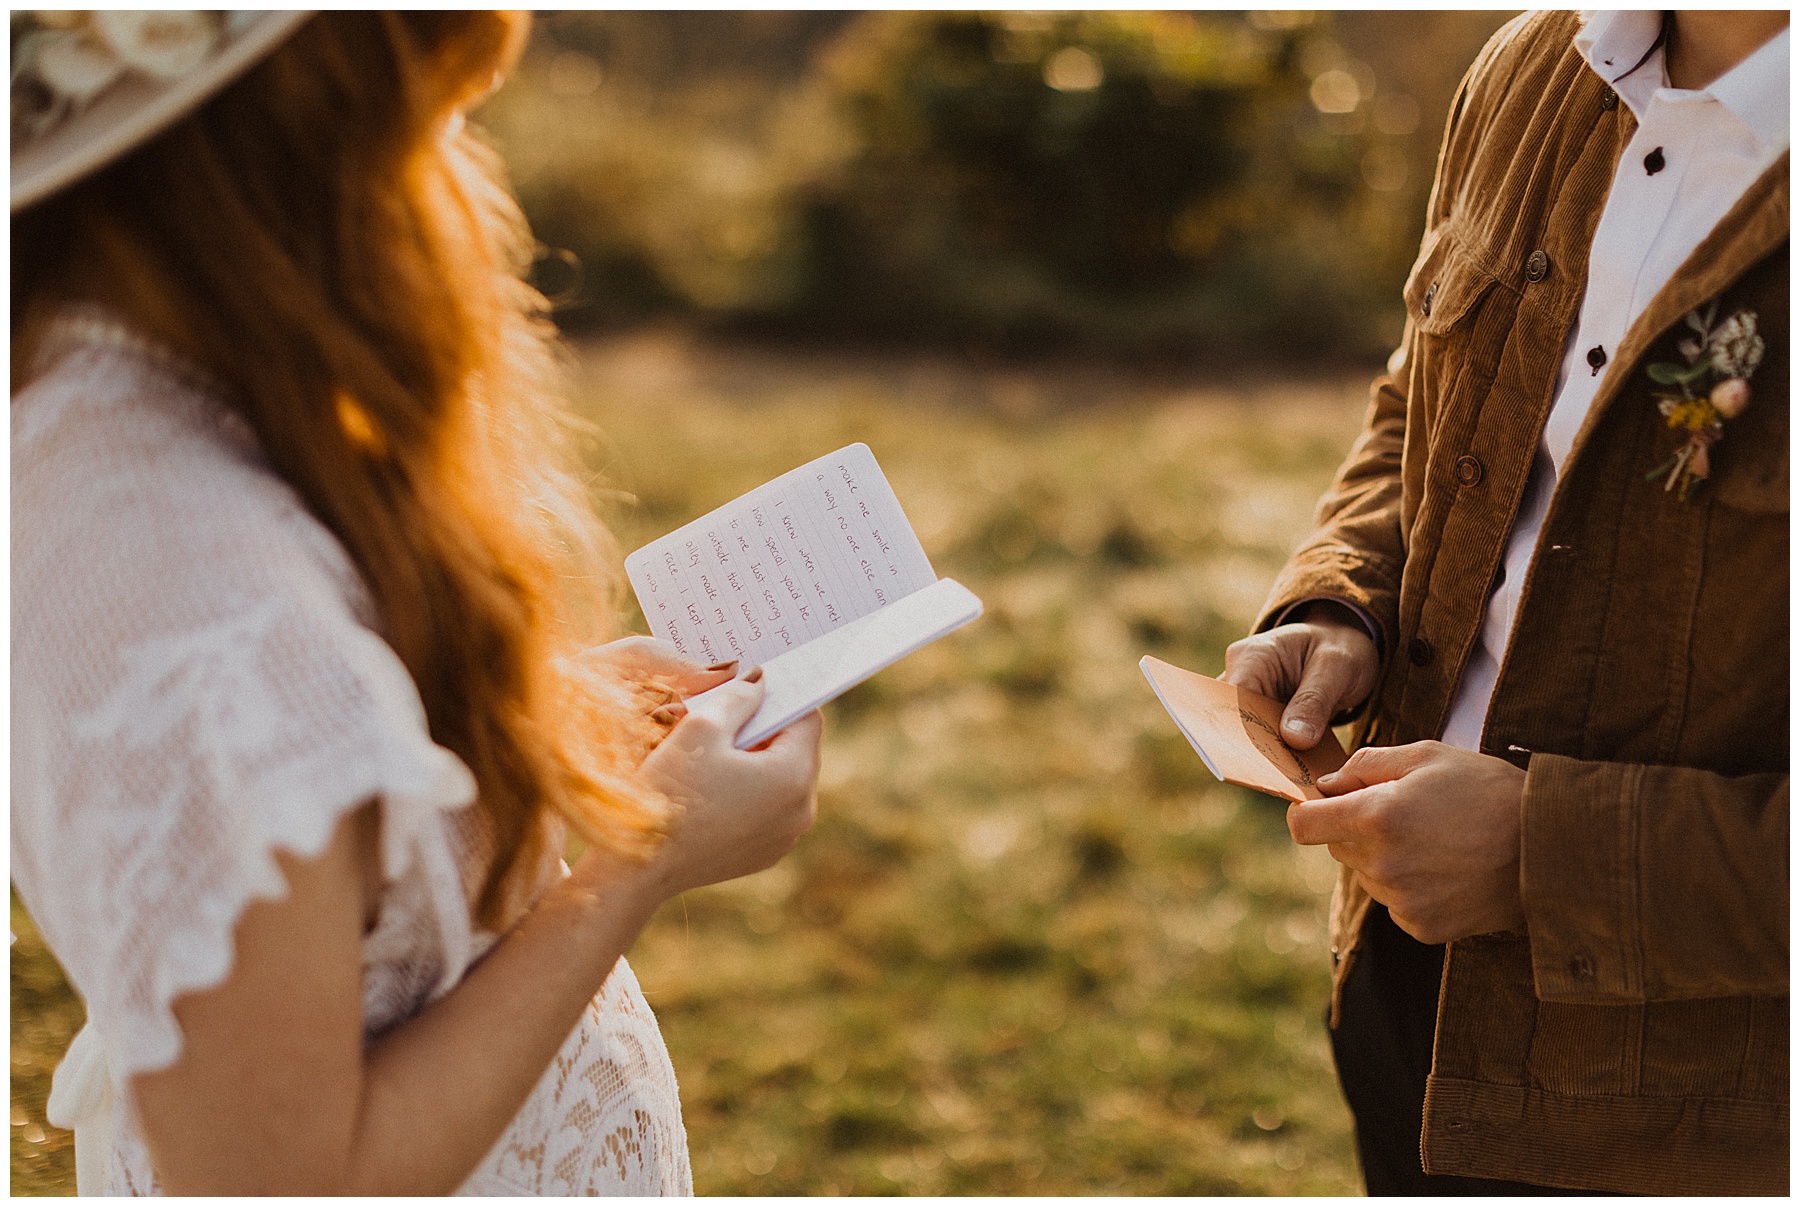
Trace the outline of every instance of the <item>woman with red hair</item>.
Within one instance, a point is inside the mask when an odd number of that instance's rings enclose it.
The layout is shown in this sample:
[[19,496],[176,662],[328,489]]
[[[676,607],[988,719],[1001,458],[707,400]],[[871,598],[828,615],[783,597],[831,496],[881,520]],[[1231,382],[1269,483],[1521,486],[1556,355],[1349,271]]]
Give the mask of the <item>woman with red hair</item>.
[[[13,876],[21,896],[86,1004],[89,1023],[56,1075],[52,1117],[76,1127],[82,1193],[682,1193],[692,1188],[672,1067],[623,954],[656,907],[675,892],[766,868],[789,849],[813,818],[819,725],[815,714],[752,753],[730,744],[762,689],[640,639],[598,646],[616,613],[613,551],[566,459],[545,301],[521,281],[535,245],[463,116],[511,67],[528,31],[523,17],[477,12],[165,13],[16,13],[13,20]],[[588,841],[572,871],[561,863],[565,822]]]

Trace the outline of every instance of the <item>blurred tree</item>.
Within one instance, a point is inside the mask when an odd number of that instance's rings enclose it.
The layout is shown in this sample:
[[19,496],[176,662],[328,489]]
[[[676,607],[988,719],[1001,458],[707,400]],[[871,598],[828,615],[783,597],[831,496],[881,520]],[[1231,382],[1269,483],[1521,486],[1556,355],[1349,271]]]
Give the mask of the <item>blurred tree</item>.
[[[891,330],[922,322],[938,334],[973,333],[1013,347],[1086,340],[1129,351],[1275,344],[1304,296],[1313,303],[1309,346],[1339,343],[1320,329],[1342,321],[1318,310],[1317,270],[1340,258],[1341,238],[1306,248],[1306,234],[1355,227],[1365,194],[1356,169],[1367,138],[1318,108],[1300,58],[1314,23],[1217,13],[874,14],[834,45],[823,69],[862,150],[815,198],[814,317]],[[1369,302],[1354,273],[1323,298],[1352,304]]]
[[[567,322],[612,324],[666,312],[766,331],[937,341],[1011,350],[1082,346],[1117,354],[1198,357],[1221,362],[1378,354],[1399,332],[1398,286],[1411,259],[1444,109],[1457,78],[1503,13],[1316,13],[966,13],[586,12],[548,17],[516,79],[484,113],[514,167],[522,199],[546,243],[574,251],[588,274]],[[564,288],[555,260],[546,264],[546,289]]]

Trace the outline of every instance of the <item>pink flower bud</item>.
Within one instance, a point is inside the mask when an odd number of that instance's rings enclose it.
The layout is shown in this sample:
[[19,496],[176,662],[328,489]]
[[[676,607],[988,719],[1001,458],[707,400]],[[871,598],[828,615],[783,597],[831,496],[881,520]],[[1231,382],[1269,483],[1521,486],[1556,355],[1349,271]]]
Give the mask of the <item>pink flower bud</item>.
[[1730,378],[1715,385],[1711,392],[1710,400],[1715,410],[1725,419],[1731,419],[1741,414],[1750,401],[1751,395],[1748,384],[1743,378]]

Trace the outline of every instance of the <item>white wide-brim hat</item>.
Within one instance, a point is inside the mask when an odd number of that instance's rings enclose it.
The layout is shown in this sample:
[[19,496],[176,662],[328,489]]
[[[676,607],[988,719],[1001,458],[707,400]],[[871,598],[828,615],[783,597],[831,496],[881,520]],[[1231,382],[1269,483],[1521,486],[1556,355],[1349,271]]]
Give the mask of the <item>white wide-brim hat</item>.
[[[11,209],[15,213],[78,180],[155,136],[191,111],[266,56],[312,14],[310,10],[230,13],[204,58],[174,78],[133,69],[126,63],[111,83],[42,132],[22,139],[15,121],[11,151]],[[97,41],[90,47],[74,47],[76,54],[106,54],[107,46]],[[14,104],[19,83],[19,46],[15,31]],[[77,14],[58,14],[65,20]]]

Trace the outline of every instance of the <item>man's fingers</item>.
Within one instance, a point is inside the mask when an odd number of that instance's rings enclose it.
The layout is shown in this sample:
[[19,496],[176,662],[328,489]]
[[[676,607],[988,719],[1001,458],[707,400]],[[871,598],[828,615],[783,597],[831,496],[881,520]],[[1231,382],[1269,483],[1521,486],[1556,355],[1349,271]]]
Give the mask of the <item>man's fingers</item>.
[[1324,845],[1358,841],[1363,835],[1361,821],[1366,804],[1361,800],[1329,798],[1290,804],[1287,815],[1290,833],[1298,845]]
[[1222,682],[1274,698],[1281,698],[1283,691],[1283,669],[1279,655],[1266,638],[1259,636],[1238,641],[1227,648],[1224,671],[1220,678]]
[[1321,790],[1334,797],[1400,778],[1417,768],[1426,758],[1433,743],[1420,742],[1391,747],[1363,747],[1354,752],[1339,770],[1320,777],[1317,783]]

